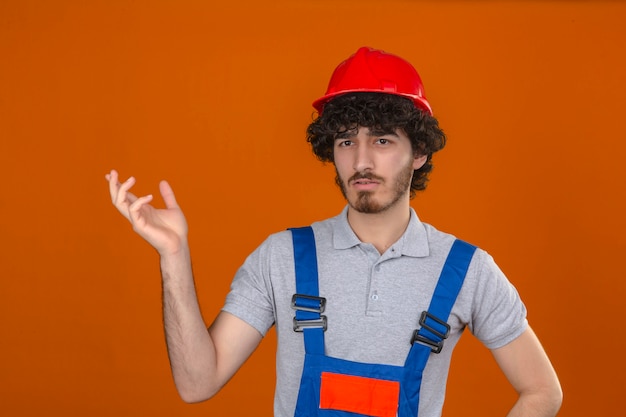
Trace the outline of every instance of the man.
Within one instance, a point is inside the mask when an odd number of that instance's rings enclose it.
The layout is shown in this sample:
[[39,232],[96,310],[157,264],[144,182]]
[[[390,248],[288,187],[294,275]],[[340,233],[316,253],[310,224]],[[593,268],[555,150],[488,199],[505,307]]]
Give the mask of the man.
[[325,96],[313,103],[320,116],[308,127],[308,139],[317,158],[335,164],[336,180],[348,204],[340,215],[305,228],[285,231],[272,235],[246,259],[234,279],[224,307],[207,331],[198,306],[189,253],[186,221],[167,182],[159,184],[166,208],[157,210],[149,204],[153,196],[136,197],[128,191],[136,181],[132,177],[121,184],[115,171],[107,175],[113,204],[132,223],[134,230],[156,248],[160,256],[163,285],[164,323],[169,357],[176,386],[184,401],[195,402],[211,398],[233,376],[272,325],[276,326],[278,341],[275,416],[440,416],[451,353],[465,326],[492,351],[496,361],[519,395],[509,416],[553,416],[558,412],[562,396],[558,379],[541,345],[526,321],[526,311],[517,293],[487,253],[421,222],[408,203],[415,192],[425,188],[433,154],[445,146],[445,138],[425,97],[419,75],[410,64],[397,56],[363,47],[336,68]]

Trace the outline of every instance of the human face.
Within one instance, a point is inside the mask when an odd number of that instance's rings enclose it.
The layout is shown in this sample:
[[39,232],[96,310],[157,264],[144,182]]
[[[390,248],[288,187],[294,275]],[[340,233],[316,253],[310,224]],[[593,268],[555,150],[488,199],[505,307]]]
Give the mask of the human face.
[[337,175],[336,181],[351,208],[362,213],[381,213],[395,206],[401,201],[408,202],[413,171],[420,168],[426,161],[426,155],[415,156],[409,139],[403,131],[399,129],[391,133],[377,132],[365,127],[358,127],[354,129],[348,129],[337,135],[334,145],[334,162]]

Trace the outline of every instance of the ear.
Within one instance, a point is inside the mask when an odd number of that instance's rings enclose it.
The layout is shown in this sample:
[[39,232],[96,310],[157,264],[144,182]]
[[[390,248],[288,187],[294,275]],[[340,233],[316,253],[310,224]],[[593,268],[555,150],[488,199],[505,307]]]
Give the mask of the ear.
[[416,170],[422,167],[426,162],[428,158],[427,159],[427,155],[416,155],[414,158],[413,165],[413,169]]

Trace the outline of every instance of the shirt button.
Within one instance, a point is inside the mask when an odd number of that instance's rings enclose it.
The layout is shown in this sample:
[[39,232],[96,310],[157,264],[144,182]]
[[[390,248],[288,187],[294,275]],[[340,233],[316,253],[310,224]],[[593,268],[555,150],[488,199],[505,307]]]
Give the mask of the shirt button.
[[371,297],[371,299],[375,301],[379,299],[377,298],[379,298],[377,294],[373,294]]

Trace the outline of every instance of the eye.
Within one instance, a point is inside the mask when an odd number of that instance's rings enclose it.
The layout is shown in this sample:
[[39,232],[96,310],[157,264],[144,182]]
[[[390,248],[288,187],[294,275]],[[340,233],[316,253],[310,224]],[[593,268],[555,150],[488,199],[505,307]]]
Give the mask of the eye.
[[379,138],[377,141],[377,143],[382,144],[380,145],[385,145],[390,143],[389,139],[383,138]]
[[352,145],[354,143],[350,140],[341,140],[337,142],[337,146],[342,147],[347,147]]

